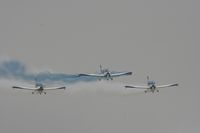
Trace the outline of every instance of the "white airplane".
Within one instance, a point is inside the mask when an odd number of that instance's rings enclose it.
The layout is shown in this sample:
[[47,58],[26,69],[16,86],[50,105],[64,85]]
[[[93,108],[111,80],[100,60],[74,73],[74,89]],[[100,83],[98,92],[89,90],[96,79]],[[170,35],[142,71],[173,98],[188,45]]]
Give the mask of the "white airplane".
[[110,72],[109,69],[106,69],[102,68],[101,64],[100,67],[100,73],[92,74],[79,74],[79,76],[89,76],[99,78],[99,80],[104,79],[109,80],[113,80],[114,77],[116,77],[128,75],[132,75],[132,72]]
[[164,88],[169,87],[178,86],[178,83],[172,84],[163,85],[159,85],[157,86],[155,82],[156,81],[150,80],[149,81],[149,76],[147,76],[147,86],[125,86],[125,88],[132,88],[145,89],[144,93],[145,91],[145,93],[150,92],[154,93],[156,90],[158,93],[160,88]]
[[45,88],[45,86],[44,85],[40,83],[36,83],[35,88],[23,87],[18,86],[14,86],[11,88],[17,89],[32,90],[32,94],[40,94],[41,96],[42,93],[46,94],[46,91],[53,90],[57,90],[66,89],[66,87],[62,86],[64,87],[59,87],[49,88]]

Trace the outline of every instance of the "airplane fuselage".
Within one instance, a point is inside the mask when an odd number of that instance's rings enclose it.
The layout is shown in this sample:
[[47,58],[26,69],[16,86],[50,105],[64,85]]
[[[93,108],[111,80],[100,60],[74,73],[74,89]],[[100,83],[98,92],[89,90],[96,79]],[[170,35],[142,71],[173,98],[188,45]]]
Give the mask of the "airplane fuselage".
[[41,86],[39,88],[32,92],[32,94],[38,93],[36,94],[42,94],[42,93],[46,94],[46,92],[44,92],[44,88],[45,87]]
[[112,79],[111,74],[109,70],[110,69],[102,69],[102,66],[100,64],[100,71],[104,76],[105,79],[108,80],[110,79],[113,80],[113,77]]
[[151,92],[154,92],[156,89],[155,83],[154,85],[151,85],[150,88]]
[[[156,85],[155,81],[148,81],[148,83],[147,83],[149,87],[148,90],[153,93],[154,93],[156,89]],[[157,92],[159,91],[158,89]],[[147,92],[146,90],[145,92]]]
[[[104,76],[103,77],[107,80],[113,80],[113,79],[110,72],[104,72],[103,74]],[[101,80],[101,79],[100,78],[100,80]]]

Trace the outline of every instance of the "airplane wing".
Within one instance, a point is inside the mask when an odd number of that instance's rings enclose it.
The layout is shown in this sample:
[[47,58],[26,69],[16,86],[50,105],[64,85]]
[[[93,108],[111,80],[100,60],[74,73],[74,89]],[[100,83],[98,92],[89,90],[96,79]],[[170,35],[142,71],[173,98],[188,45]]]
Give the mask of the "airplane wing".
[[[132,75],[132,72],[118,72],[117,73],[113,73],[109,74],[112,76],[110,77],[116,77],[126,75]],[[105,77],[105,75],[103,74],[79,74],[79,76],[87,76],[98,77],[96,78],[101,77]]]
[[79,76],[86,76],[99,77],[104,77],[104,75],[102,74],[79,74]]
[[130,88],[143,89],[148,89],[150,87],[148,86],[125,86],[125,88]]
[[59,90],[63,89],[63,90],[67,88],[63,86],[64,87],[56,87],[48,88],[44,88],[44,90]]
[[164,88],[169,87],[178,86],[177,82],[176,84],[172,84],[164,85],[156,86],[156,88]]
[[31,90],[36,90],[38,88],[32,88],[24,87],[14,86],[11,88],[18,89]]
[[114,77],[126,75],[132,75],[132,72],[119,72],[117,73],[111,73],[111,77]]

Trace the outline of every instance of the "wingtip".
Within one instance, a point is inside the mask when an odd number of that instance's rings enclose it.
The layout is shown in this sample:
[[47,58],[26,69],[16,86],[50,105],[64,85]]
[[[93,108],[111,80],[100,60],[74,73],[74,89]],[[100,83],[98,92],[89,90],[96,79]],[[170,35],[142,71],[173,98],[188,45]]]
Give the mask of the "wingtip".
[[123,86],[126,88],[133,88],[135,87],[129,86]]
[[133,75],[133,73],[131,72],[126,73],[129,75]]
[[20,88],[16,86],[12,86],[13,89],[18,89]]
[[85,74],[78,74],[78,77],[85,76],[87,75]]
[[173,86],[179,86],[179,84],[177,83],[175,84],[171,85]]

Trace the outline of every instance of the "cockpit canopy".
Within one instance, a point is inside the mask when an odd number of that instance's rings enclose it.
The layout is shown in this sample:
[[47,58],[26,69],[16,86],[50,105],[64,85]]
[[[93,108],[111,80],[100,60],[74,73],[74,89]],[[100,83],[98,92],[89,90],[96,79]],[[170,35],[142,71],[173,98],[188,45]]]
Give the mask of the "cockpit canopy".
[[148,85],[151,86],[151,85],[155,85],[155,81],[148,81]]
[[41,83],[36,83],[35,85],[36,89],[38,87],[43,87],[45,86]]
[[106,73],[109,72],[109,69],[104,69],[103,68],[102,73]]

